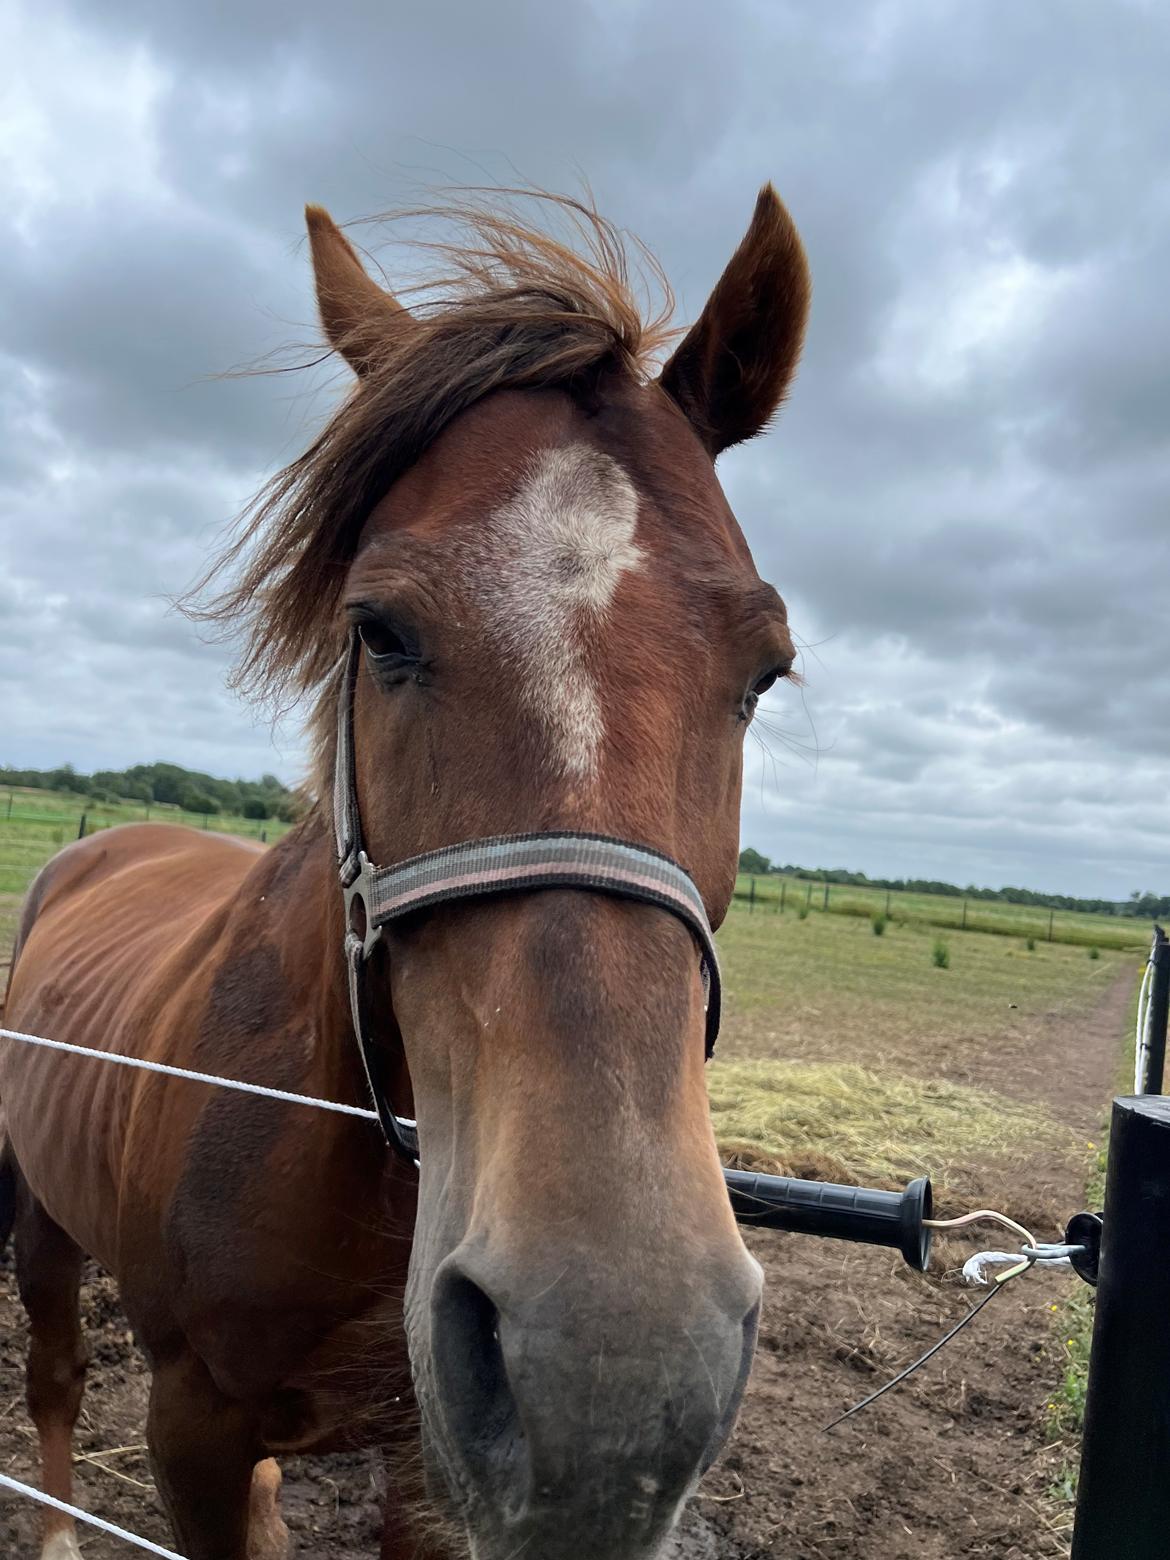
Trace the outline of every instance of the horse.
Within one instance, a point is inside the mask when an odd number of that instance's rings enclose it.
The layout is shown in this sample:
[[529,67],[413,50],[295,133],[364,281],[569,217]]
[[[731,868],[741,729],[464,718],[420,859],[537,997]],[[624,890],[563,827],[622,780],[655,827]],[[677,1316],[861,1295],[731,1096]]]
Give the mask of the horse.
[[[241,684],[312,705],[313,805],[271,848],[157,822],[116,827],[67,846],[36,877],[21,914],[6,1022],[20,1031],[361,1108],[370,1102],[418,1147],[399,1153],[374,1122],[0,1039],[3,1112],[0,1235],[15,1227],[16,1274],[30,1329],[27,1388],[47,1493],[67,1503],[86,1361],[77,1303],[85,1255],[112,1273],[150,1374],[147,1440],[158,1493],[186,1560],[277,1560],[289,1551],[279,1500],[281,1454],[372,1448],[387,1470],[381,1560],[650,1560],[731,1432],[755,1350],[763,1274],[739,1237],[722,1176],[703,1080],[710,998],[691,920],[660,895],[610,891],[601,874],[411,903],[374,933],[339,877],[335,827],[351,799],[366,863],[425,860],[465,841],[598,841],[674,876],[717,928],[735,889],[744,735],[761,694],[794,666],[784,602],[761,578],[714,471],[718,454],[766,428],[794,378],[809,306],[809,269],[792,217],[767,184],[738,249],[688,332],[642,316],[621,234],[586,203],[548,197],[584,242],[570,241],[482,196],[453,203],[463,237],[443,249],[454,273],[411,307],[389,294],[324,208],[305,208],[319,312],[327,345],[352,371],[350,387],[311,446],[262,493],[220,563],[208,616],[242,636]],[[42,1560],[78,1560],[72,1520],[48,1513]],[[345,948],[362,949],[359,1047]],[[344,745],[349,775],[331,792]]]

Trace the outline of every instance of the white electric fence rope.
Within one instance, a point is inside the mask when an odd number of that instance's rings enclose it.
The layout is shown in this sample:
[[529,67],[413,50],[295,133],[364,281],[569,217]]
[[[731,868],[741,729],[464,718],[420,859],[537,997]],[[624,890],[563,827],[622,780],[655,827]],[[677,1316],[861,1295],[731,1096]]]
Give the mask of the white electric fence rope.
[[1149,1000],[1154,964],[1154,953],[1152,949],[1144,971],[1138,998],[1135,1044],[1135,1061],[1134,1094],[1139,1096],[1145,1092],[1146,1074],[1149,1052],[1149,1027],[1152,1016],[1152,1006]]
[[983,1286],[989,1282],[984,1269],[996,1266],[1011,1265],[1018,1269],[1021,1260],[1029,1267],[1072,1267],[1072,1256],[1081,1254],[1085,1250],[1084,1246],[1059,1243],[1047,1244],[1041,1243],[1035,1246],[1027,1246],[1014,1253],[995,1251],[984,1251],[976,1253],[965,1262],[962,1271],[963,1280]]
[[292,1103],[331,1111],[341,1114],[376,1121],[380,1118],[375,1110],[271,1088],[160,1063],[45,1038],[0,1027],[0,1038],[152,1072]]
[[183,1556],[129,1532],[116,1525],[48,1495],[37,1489],[0,1473],[0,1486],[120,1539],[133,1546],[166,1560],[184,1560]]

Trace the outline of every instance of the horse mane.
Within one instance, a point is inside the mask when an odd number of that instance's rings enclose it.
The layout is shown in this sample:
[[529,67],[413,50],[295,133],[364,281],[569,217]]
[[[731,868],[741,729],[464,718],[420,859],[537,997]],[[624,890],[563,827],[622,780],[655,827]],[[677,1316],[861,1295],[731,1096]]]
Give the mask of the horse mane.
[[[644,380],[675,331],[669,325],[674,303],[662,269],[645,248],[602,217],[590,201],[526,190],[466,191],[453,201],[378,218],[438,225],[440,237],[406,238],[406,243],[443,267],[410,290],[411,304],[377,356],[307,450],[272,478],[240,516],[226,545],[181,605],[188,615],[243,643],[231,684],[283,711],[316,694],[315,747],[321,760],[331,720],[325,706],[344,643],[341,603],[346,574],[369,512],[455,417],[497,388],[585,388],[604,372]],[[542,223],[524,221],[524,203],[537,206]]]

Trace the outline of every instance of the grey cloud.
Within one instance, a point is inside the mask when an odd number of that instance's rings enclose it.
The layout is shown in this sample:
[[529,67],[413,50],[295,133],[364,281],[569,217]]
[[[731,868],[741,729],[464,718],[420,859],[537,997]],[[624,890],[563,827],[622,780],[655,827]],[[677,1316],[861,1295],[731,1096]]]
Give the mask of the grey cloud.
[[1170,268],[1169,19],[1153,5],[1043,7],[864,0],[832,8],[732,0],[713,29],[709,6],[660,0],[558,7],[520,0],[485,9],[460,0],[396,11],[359,0],[321,10],[262,2],[226,11],[167,0],[116,0],[107,6],[20,13],[27,54],[11,84],[30,126],[28,165],[12,163],[0,260],[0,637],[22,674],[6,686],[4,758],[92,766],[169,756],[221,771],[299,768],[295,733],[274,754],[265,728],[221,691],[226,652],[203,645],[165,600],[197,574],[224,523],[269,472],[296,453],[337,390],[330,377],[208,378],[314,333],[299,207],[313,198],[348,219],[414,200],[428,180],[591,183],[602,209],[652,242],[692,316],[744,228],[756,184],[773,176],[800,222],[815,273],[815,306],[803,370],[775,434],[727,457],[722,474],[763,572],[778,583],[806,645],[804,704],[770,699],[776,722],[819,758],[749,748],[744,837],[781,859],[1122,893],[1170,870],[1149,818],[1170,786],[1170,623],[1157,587],[1170,565],[1166,275]]

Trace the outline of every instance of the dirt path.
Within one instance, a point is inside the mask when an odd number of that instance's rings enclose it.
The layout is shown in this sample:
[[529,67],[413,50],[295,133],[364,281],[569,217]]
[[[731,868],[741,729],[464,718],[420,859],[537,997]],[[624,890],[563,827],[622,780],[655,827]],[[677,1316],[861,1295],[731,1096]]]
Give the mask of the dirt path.
[[[821,1427],[937,1339],[972,1303],[953,1275],[960,1247],[941,1248],[940,1278],[915,1276],[885,1252],[754,1232],[749,1241],[767,1273],[768,1290],[758,1359],[736,1437],[692,1506],[676,1555],[685,1560],[955,1560],[959,1557],[1031,1560],[1067,1555],[1067,1517],[1046,1496],[1067,1450],[1044,1444],[1044,1405],[1059,1383],[1064,1363],[1051,1305],[1078,1284],[1074,1279],[1037,1274],[1007,1289],[956,1343],[912,1381],[828,1437]],[[1084,1015],[1040,1014],[998,1046],[940,1056],[939,1072],[1047,1105],[1082,1137],[1096,1141],[1112,1090],[1134,977],[1127,970]],[[103,1463],[78,1463],[78,1503],[165,1545],[171,1541],[153,1495],[141,1442],[147,1384],[108,1280],[94,1274],[85,1289],[86,1328],[95,1357],[77,1449]],[[373,1459],[353,1457],[287,1463],[284,1506],[303,1555],[318,1560],[368,1560],[377,1553],[378,1487]],[[1069,1150],[988,1172],[968,1189],[1048,1230],[1079,1207],[1085,1154]],[[0,1470],[36,1483],[34,1446],[23,1402],[24,1327],[9,1260],[0,1261]],[[18,1560],[37,1555],[35,1514],[27,1503],[0,1494],[0,1555]],[[95,1534],[82,1545],[88,1560],[128,1560],[127,1546]]]

